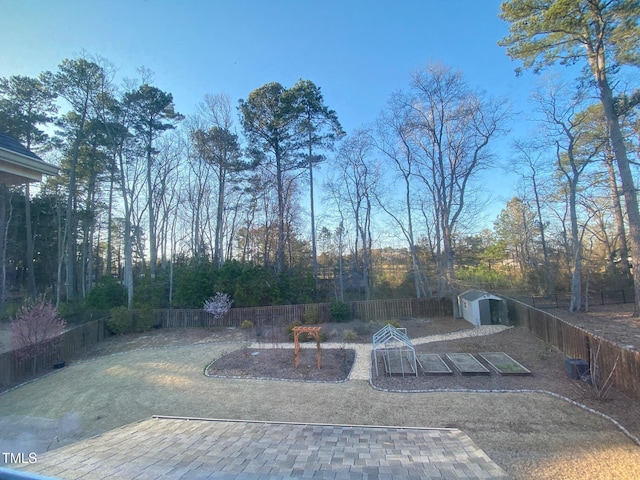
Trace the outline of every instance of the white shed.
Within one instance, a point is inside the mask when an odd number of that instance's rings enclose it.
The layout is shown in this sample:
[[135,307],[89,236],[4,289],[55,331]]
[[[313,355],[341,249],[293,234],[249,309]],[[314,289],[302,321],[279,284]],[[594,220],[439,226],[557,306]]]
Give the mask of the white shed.
[[476,326],[498,324],[508,324],[507,311],[506,305],[503,299],[485,291],[477,290],[468,290],[458,296],[458,301],[459,309],[464,319]]

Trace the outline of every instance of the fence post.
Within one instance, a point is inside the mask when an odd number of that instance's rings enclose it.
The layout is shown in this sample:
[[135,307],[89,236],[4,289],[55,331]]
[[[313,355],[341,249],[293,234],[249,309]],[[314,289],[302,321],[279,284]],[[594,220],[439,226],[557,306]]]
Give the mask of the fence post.
[[626,303],[625,291],[623,287],[622,292],[623,304],[627,304]]

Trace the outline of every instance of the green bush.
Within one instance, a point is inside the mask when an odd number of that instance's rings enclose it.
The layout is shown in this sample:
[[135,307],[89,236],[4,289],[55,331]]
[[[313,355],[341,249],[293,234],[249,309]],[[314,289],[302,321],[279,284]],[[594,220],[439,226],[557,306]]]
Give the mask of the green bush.
[[202,264],[190,266],[182,266],[175,271],[175,289],[173,297],[173,305],[177,308],[200,308],[206,299],[210,297],[215,293],[214,286],[216,278],[216,271],[211,263],[202,263]]
[[113,335],[119,335],[131,332],[133,331],[133,312],[125,307],[121,306],[110,309],[111,316],[107,320],[106,325],[109,332]]
[[127,292],[124,286],[111,277],[106,276],[101,278],[97,285],[93,288],[85,300],[86,306],[92,309],[101,310],[108,310],[115,307],[127,305]]
[[333,302],[330,307],[330,315],[332,320],[336,322],[341,322],[348,321],[351,316],[350,308],[346,303],[342,302]]
[[303,314],[304,325],[311,325],[320,323],[320,318],[319,309],[318,305],[312,304],[305,306],[305,310]]
[[155,279],[149,276],[145,276],[138,279],[134,287],[134,295],[133,302],[134,308],[144,308],[147,306],[163,309],[169,307],[168,298],[169,300],[169,276],[168,271],[160,269],[156,274]]
[[5,303],[0,306],[0,321],[11,321],[16,314],[20,311],[22,303],[18,301],[5,301]]
[[107,322],[107,330],[113,335],[120,335],[128,333],[141,333],[155,327],[155,321],[153,311],[149,306],[136,311],[129,310],[124,306],[112,308],[110,311],[111,315]]
[[248,330],[254,327],[254,323],[248,320],[245,320],[241,323],[240,328],[243,330]]
[[343,339],[346,341],[355,341],[358,337],[358,333],[353,330],[349,329],[345,329],[342,333]]
[[134,316],[134,320],[133,327],[135,330],[135,332],[141,333],[149,330],[156,325],[153,309],[149,306],[145,306],[136,312]]

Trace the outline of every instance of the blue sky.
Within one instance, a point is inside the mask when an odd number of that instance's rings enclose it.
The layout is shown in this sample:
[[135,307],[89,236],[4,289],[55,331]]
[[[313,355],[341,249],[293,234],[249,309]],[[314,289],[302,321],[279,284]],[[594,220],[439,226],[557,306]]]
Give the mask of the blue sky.
[[[135,78],[137,67],[143,66],[153,71],[155,86],[173,94],[177,110],[189,115],[207,93],[226,92],[234,102],[267,82],[276,81],[290,87],[300,78],[311,80],[322,89],[326,104],[337,112],[343,127],[350,132],[374,120],[392,92],[407,86],[410,73],[431,61],[438,61],[461,71],[471,86],[480,88],[492,95],[510,97],[516,111],[511,136],[501,141],[495,150],[500,160],[508,161],[510,140],[527,132],[527,100],[535,79],[530,73],[516,79],[514,70],[518,63],[511,61],[496,42],[507,33],[507,25],[497,17],[501,0],[314,0],[199,0],[0,0],[3,24],[0,34],[0,76],[21,75],[35,76],[44,70],[54,70],[63,59],[76,57],[83,52],[104,57],[116,66],[119,78]],[[496,213],[512,194],[514,176],[505,177],[491,213]],[[499,168],[490,173],[493,177],[506,175]]]

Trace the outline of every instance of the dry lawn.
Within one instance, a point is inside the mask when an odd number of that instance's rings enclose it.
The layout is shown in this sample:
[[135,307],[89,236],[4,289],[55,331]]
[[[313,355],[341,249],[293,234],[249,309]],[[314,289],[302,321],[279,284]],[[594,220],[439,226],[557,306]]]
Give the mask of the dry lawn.
[[0,396],[0,451],[41,451],[57,447],[149,417],[153,414],[233,419],[428,427],[457,427],[463,430],[497,463],[516,479],[634,479],[640,476],[640,447],[626,436],[610,421],[558,398],[542,393],[401,393],[374,390],[368,382],[352,380],[341,383],[306,383],[269,380],[208,378],[202,372],[213,359],[242,346],[240,331],[230,332],[230,336],[211,336],[211,331],[175,330],[126,339],[122,343],[146,348],[111,348],[119,353],[73,362],[68,367],[8,392]]

